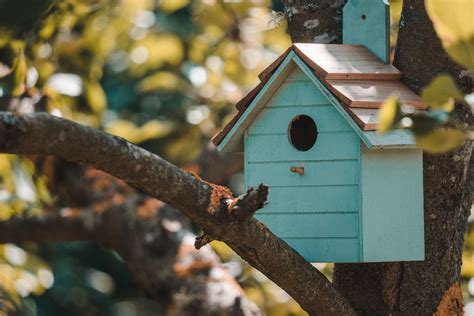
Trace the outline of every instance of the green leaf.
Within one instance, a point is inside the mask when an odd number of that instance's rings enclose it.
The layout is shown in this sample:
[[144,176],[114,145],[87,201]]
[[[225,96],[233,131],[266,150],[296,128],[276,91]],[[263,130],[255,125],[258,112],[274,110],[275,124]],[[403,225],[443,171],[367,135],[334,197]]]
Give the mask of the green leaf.
[[449,151],[454,149],[459,146],[463,144],[466,138],[466,134],[462,131],[451,129],[436,129],[431,133],[424,135],[415,135],[416,144],[425,151],[429,153],[441,153]]
[[392,129],[399,123],[403,116],[402,116],[400,104],[398,98],[392,97],[383,102],[380,109],[379,113],[379,117],[378,132],[382,134]]
[[449,120],[449,114],[444,111],[437,111],[421,112],[422,111],[414,113],[408,116],[413,122],[411,129],[415,135],[425,135],[431,132],[441,125]]
[[421,95],[422,98],[425,103],[430,106],[431,109],[442,110],[447,112],[451,112],[454,108],[455,100],[463,103],[464,99],[463,95],[461,92],[456,86],[455,82],[450,76],[446,75],[440,75],[433,79],[430,84],[423,89]]

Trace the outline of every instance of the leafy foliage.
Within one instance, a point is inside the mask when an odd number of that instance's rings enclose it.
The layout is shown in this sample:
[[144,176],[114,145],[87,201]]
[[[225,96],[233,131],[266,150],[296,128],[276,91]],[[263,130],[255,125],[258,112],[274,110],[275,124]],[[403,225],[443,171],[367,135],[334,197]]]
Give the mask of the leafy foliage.
[[[446,75],[439,75],[433,79],[431,83],[423,89],[421,95],[423,100],[429,107],[429,111],[416,111],[408,106],[402,104],[394,99],[387,100],[382,106],[380,116],[379,132],[384,133],[396,127],[408,128],[413,132],[417,145],[430,153],[440,153],[452,150],[464,143],[468,131],[456,130],[450,125],[456,125],[453,113],[456,103],[463,105],[469,105],[474,108],[470,97],[462,94],[451,77]],[[439,0],[425,0],[426,6],[429,15],[446,51],[453,59],[467,68],[472,76],[474,69],[473,57],[474,53],[474,21],[468,17],[471,13],[468,8],[472,5],[469,0],[459,0],[455,4]]]
[[[270,0],[254,3],[250,1],[241,2],[173,0],[156,1],[144,0],[101,1],[95,0],[20,0],[16,1],[0,1],[0,108],[16,111],[44,111],[102,129],[130,140],[178,164],[183,164],[193,159],[219,127],[233,115],[233,105],[255,83],[258,74],[291,43],[283,25],[274,24]],[[13,266],[5,255],[0,254],[1,275],[14,283],[18,275],[28,273],[37,277],[40,268],[54,273],[54,283],[22,292],[13,286],[7,289],[22,303],[24,315],[98,315],[117,314],[117,310],[132,309],[143,316],[158,312],[149,304],[144,306],[137,290],[130,281],[125,264],[114,254],[86,243],[35,248],[17,248],[31,258],[39,258],[35,267]],[[10,156],[0,156],[0,219],[7,219],[13,216],[30,216],[60,209],[64,204],[48,191],[46,179],[37,173],[29,160]],[[251,295],[259,296],[267,309],[279,309],[284,315],[289,308],[299,314],[299,307],[267,283],[258,278],[256,272],[233,257],[230,264],[242,265],[237,275]],[[100,286],[111,282],[113,286],[109,292],[100,292]],[[71,294],[78,299],[70,300]],[[120,267],[119,274],[114,267]]]

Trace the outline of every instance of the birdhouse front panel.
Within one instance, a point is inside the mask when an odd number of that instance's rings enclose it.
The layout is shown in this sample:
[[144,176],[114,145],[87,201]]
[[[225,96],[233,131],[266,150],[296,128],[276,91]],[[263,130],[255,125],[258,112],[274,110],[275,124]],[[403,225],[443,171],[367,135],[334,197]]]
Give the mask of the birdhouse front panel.
[[352,45],[294,44],[259,76],[261,82],[236,105],[237,112],[234,117],[213,140],[221,151],[245,151],[245,186],[256,186],[263,182],[270,187],[268,205],[255,215],[278,236],[284,240],[310,262],[372,262],[424,260],[423,184],[422,151],[416,148],[411,133],[400,128],[382,136],[376,132],[380,104],[390,95],[397,95],[402,103],[421,110],[425,108],[419,97],[400,82],[401,73],[391,65],[382,62],[364,47]]
[[359,226],[359,166],[360,144],[359,137],[323,94],[299,68],[295,67],[247,130],[245,137],[245,180],[247,186],[255,186],[263,182],[271,188],[267,206],[257,214],[257,218],[263,222],[275,233],[308,259],[315,262],[324,261],[358,261],[360,253]]

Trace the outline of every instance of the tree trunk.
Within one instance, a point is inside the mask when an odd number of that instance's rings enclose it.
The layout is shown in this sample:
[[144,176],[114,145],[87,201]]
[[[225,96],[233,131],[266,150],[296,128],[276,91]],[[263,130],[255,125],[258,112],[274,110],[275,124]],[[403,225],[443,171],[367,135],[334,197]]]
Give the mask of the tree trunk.
[[[440,155],[424,155],[425,233],[425,243],[426,253],[424,262],[407,262],[360,264],[336,264],[334,272],[334,284],[345,297],[349,299],[356,311],[362,315],[407,314],[412,315],[436,313],[440,315],[463,313],[462,294],[460,288],[460,273],[463,244],[471,203],[467,172],[473,147],[470,141],[456,151]],[[404,82],[417,92],[439,73],[450,73],[465,92],[472,91],[472,81],[459,66],[452,62],[443,49],[424,8],[424,0],[405,0],[404,3],[394,65],[404,73]],[[328,19],[342,21],[341,16],[330,16],[327,12],[303,10],[307,13],[300,15],[293,15],[289,19],[289,28],[293,41],[311,41],[318,38],[315,33],[309,39],[306,31],[297,34],[299,26],[307,24],[306,21]],[[472,116],[465,108],[459,107],[456,110],[459,125],[472,125]],[[284,1],[287,7],[286,12],[297,12],[299,3],[292,2],[292,9],[287,9],[290,5]],[[344,1],[333,0],[334,6],[343,5]],[[331,13],[341,13],[333,8]],[[342,31],[338,26],[337,31]],[[318,31],[316,27],[313,32]]]

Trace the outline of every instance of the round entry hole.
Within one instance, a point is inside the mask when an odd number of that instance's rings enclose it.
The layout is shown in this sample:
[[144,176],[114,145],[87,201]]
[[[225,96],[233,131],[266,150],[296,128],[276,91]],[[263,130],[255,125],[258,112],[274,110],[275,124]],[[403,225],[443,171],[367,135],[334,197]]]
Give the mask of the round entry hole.
[[313,119],[306,115],[298,115],[291,121],[289,126],[288,133],[289,139],[291,143],[297,150],[302,151],[307,151],[313,147],[317,139],[317,134],[318,134],[316,125]]

